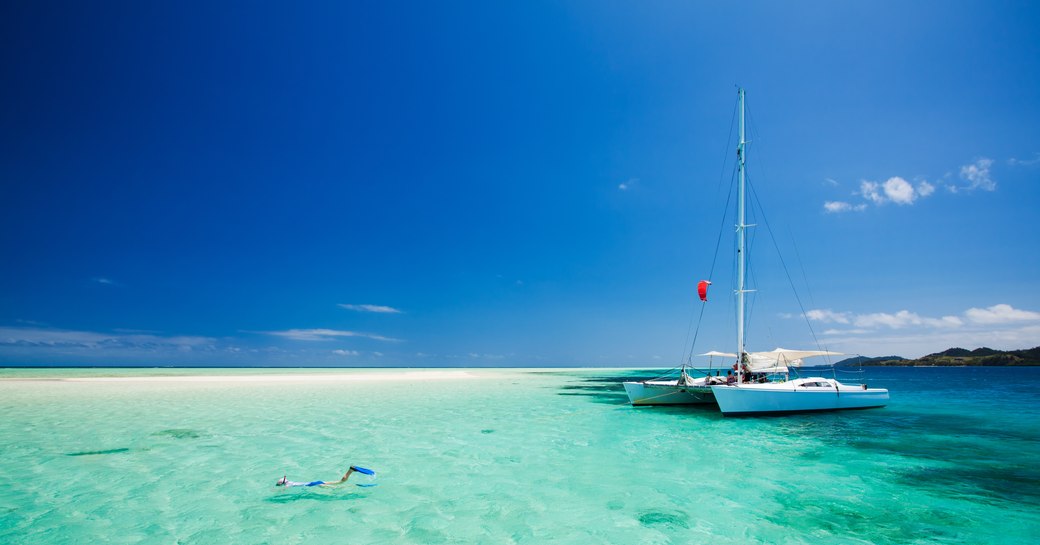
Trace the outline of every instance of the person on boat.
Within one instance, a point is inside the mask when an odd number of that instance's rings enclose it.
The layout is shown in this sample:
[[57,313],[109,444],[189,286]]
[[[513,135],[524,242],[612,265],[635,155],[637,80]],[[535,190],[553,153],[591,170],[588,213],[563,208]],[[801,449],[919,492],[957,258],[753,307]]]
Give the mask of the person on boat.
[[736,363],[732,366],[732,372],[736,372],[738,375],[741,374],[744,376],[743,382],[751,382],[752,373],[750,368],[748,364],[745,362],[740,364]]
[[726,383],[731,385],[734,381],[735,383],[736,378],[733,374],[733,370],[728,370],[727,372]]
[[323,486],[323,487],[340,485],[346,482],[350,476],[355,470],[354,466],[351,466],[339,481],[329,482],[323,481],[299,482],[287,480],[287,475],[276,482],[276,486],[297,487],[306,487]]

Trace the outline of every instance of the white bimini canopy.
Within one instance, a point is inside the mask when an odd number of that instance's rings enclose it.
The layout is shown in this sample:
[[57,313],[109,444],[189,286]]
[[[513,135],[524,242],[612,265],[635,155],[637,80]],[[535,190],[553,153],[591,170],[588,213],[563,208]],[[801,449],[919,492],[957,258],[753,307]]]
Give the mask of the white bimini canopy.
[[727,353],[715,351],[711,351],[702,354],[698,354],[698,356],[710,356],[727,357],[731,357],[735,358],[738,356],[734,353]]

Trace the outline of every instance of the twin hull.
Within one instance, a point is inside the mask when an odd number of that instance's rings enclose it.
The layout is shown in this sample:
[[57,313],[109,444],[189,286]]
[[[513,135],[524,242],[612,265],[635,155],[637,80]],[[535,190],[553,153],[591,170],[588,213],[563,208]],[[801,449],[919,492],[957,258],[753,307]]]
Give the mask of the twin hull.
[[646,382],[627,382],[623,383],[632,405],[682,405],[715,404],[715,397],[710,386],[699,385],[683,386],[676,385],[675,381],[655,383],[653,380]]

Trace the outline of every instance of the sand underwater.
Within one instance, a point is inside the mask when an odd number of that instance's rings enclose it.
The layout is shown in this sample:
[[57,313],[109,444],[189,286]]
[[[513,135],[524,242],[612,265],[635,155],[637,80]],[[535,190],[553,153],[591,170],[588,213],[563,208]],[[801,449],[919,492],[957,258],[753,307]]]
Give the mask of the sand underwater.
[[[870,368],[838,374],[838,379],[890,388],[892,404],[876,410],[760,418],[728,418],[705,408],[632,408],[619,380],[653,375],[652,371],[605,369],[270,370],[130,369],[0,370],[0,543],[41,545],[95,540],[106,543],[618,543],[1006,544],[1040,542],[1040,368]],[[375,481],[357,479],[337,488],[279,488],[273,483],[285,473],[291,481],[336,480],[351,463],[377,470]]]

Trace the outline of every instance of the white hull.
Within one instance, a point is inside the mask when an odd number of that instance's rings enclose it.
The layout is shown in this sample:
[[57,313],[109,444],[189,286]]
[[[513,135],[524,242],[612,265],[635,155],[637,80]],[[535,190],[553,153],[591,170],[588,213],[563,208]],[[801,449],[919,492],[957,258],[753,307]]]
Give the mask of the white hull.
[[682,405],[715,404],[715,398],[711,387],[703,384],[703,378],[701,384],[685,385],[680,385],[675,381],[624,382],[624,386],[632,405]]
[[886,406],[890,397],[887,389],[869,388],[859,385],[846,385],[831,379],[812,377],[798,379],[782,383],[747,384],[733,385],[716,385],[711,387],[721,411],[724,415],[783,413],[873,408]]

